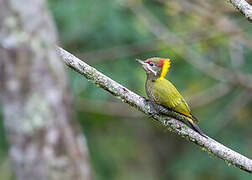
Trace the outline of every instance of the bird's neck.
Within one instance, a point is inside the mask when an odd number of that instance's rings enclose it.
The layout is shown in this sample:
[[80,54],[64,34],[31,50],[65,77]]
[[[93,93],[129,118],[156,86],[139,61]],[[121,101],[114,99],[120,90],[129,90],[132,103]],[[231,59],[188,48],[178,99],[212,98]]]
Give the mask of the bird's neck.
[[147,81],[150,81],[155,82],[159,77],[160,79],[160,74],[156,75],[155,75],[152,73],[148,73],[147,76]]

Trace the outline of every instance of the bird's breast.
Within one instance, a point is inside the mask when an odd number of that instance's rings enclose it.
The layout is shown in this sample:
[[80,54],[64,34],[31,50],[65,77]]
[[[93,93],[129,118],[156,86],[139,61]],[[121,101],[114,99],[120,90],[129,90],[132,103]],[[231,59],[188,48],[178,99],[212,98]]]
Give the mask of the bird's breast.
[[153,93],[153,89],[155,81],[153,80],[147,79],[145,85],[145,87],[146,93],[150,101],[157,103],[158,103],[158,101],[157,97],[155,97]]

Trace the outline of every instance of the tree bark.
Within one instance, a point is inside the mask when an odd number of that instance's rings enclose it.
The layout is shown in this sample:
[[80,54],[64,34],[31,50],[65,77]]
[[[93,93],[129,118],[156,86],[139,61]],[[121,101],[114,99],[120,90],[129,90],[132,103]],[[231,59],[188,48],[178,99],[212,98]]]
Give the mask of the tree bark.
[[63,65],[55,51],[56,35],[54,25],[49,14],[44,0],[0,0],[0,85],[1,97],[3,104],[4,124],[6,129],[8,142],[10,146],[9,150],[16,176],[20,180],[48,180],[91,179],[91,175],[88,157],[88,152],[84,136],[79,132],[75,122],[71,121],[71,97],[68,91],[67,84],[67,77]]
[[252,10],[251,1],[249,0],[245,1],[247,0],[230,0],[230,1],[234,7],[236,7],[248,20],[252,22]]

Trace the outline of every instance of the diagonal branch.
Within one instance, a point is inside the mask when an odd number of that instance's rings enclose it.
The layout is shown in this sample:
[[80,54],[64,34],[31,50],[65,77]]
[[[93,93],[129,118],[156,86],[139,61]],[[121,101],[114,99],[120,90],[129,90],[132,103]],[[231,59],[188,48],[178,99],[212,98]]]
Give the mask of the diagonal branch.
[[182,116],[172,111],[165,109],[161,106],[159,108],[166,112],[170,116],[162,116],[157,113],[150,102],[144,98],[138,95],[116,82],[82,61],[68,52],[61,48],[57,48],[58,52],[65,64],[88,79],[94,83],[98,86],[109,92],[113,95],[119,98],[124,102],[148,115],[151,115],[154,119],[163,124],[170,130],[192,142],[200,146],[202,150],[206,151],[214,156],[222,159],[229,164],[231,164],[247,172],[252,173],[252,160],[230,149],[209,137],[207,139],[201,136],[183,123],[179,120],[183,120]]
[[242,14],[244,14],[246,18],[250,21],[252,21],[252,6],[245,0],[230,0],[230,1],[234,7],[235,6]]

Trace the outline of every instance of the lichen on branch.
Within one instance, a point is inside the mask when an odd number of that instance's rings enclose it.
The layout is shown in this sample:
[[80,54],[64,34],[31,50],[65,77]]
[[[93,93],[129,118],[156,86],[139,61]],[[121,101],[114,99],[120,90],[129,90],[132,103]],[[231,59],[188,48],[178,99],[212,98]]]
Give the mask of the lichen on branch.
[[252,22],[252,6],[245,0],[230,0],[230,1],[233,5],[234,6],[243,14],[244,14],[244,15],[248,20]]

